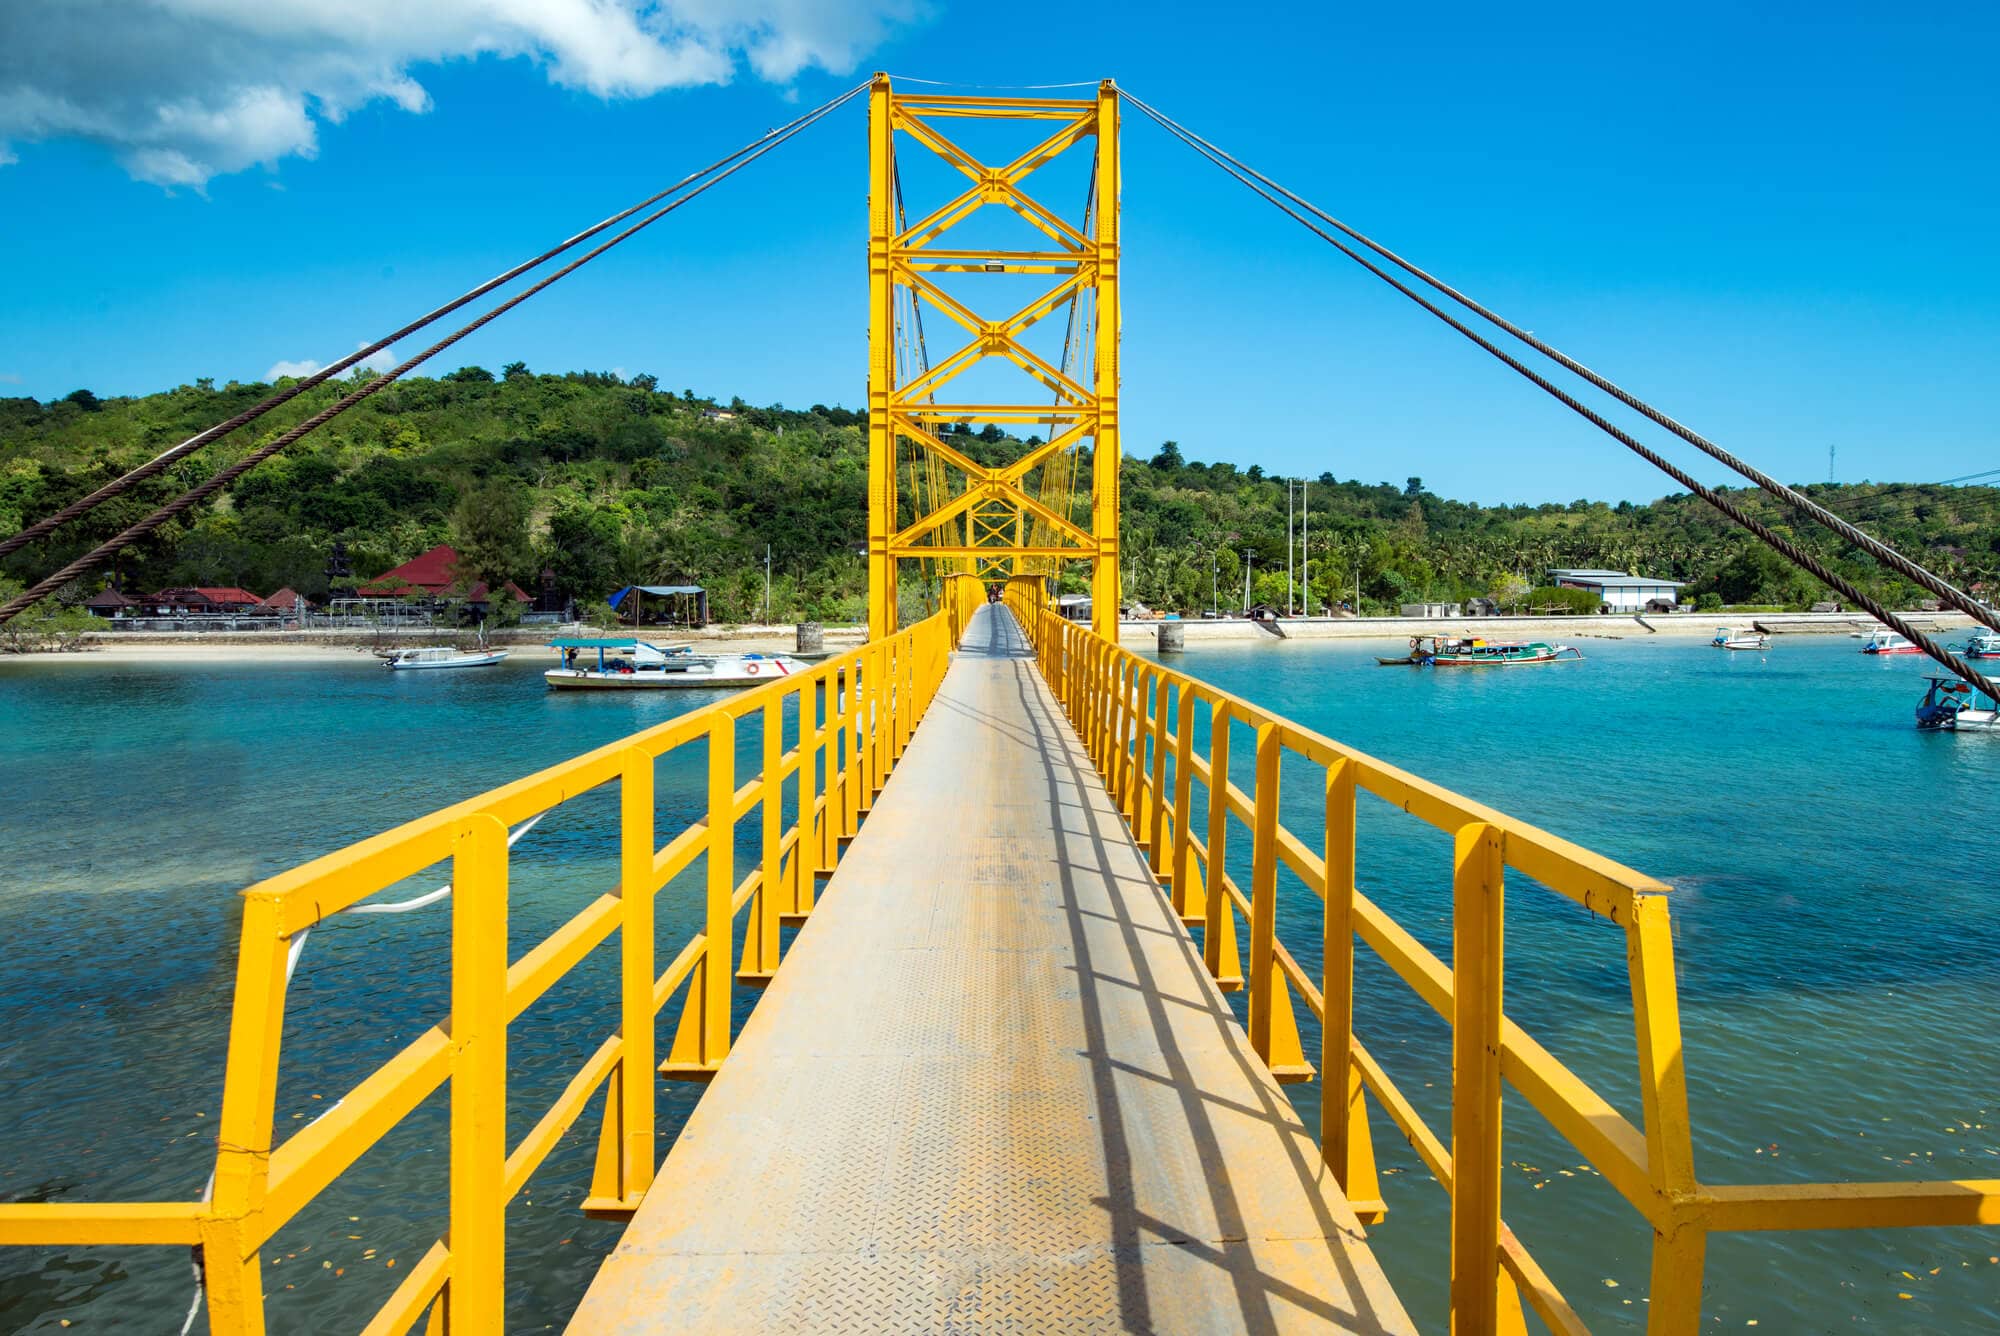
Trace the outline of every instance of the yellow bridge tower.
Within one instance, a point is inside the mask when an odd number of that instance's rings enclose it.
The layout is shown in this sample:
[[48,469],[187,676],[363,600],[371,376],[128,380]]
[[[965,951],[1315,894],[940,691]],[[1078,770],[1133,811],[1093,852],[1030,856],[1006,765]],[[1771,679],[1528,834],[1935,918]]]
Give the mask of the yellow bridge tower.
[[[870,107],[869,613],[871,638],[887,637],[898,629],[899,573],[904,562],[918,562],[932,574],[968,574],[995,581],[1018,575],[1056,576],[1072,561],[1092,562],[1093,624],[1098,633],[1115,638],[1119,603],[1118,512],[1118,92],[1108,79],[1090,99],[1025,99],[901,94],[879,73],[872,83]],[[898,133],[969,178],[962,192],[913,221],[905,216],[897,161]],[[1048,121],[1055,130],[1012,161],[990,166],[944,135],[937,123],[957,119]],[[938,280],[943,275],[1050,275],[1055,285],[1009,316],[990,319],[943,290]],[[1036,170],[1086,140],[1096,149],[1084,215],[1073,223],[1030,194],[1024,183]],[[1043,386],[1049,404],[942,402],[938,396],[965,372],[989,358],[1004,358]],[[989,204],[1014,212],[1048,240],[1033,251],[943,244],[956,226]],[[955,429],[983,423],[1016,430],[1046,422],[1046,435],[1007,462],[983,463],[945,439]],[[933,366],[921,333],[923,310],[937,311],[967,336],[963,345]],[[1070,328],[1058,363],[1024,344],[1026,329],[1062,311]]]

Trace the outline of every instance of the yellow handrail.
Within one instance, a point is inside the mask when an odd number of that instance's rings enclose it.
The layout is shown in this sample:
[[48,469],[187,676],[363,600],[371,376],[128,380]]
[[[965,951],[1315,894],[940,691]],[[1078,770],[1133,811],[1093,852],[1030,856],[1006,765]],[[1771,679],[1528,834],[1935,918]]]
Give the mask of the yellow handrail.
[[[1373,1155],[1367,1099],[1376,1099],[1451,1197],[1451,1308],[1456,1332],[1524,1331],[1521,1298],[1557,1333],[1586,1333],[1586,1326],[1501,1218],[1502,1095],[1512,1085],[1648,1222],[1654,1231],[1648,1333],[1681,1336],[1698,1331],[1707,1237],[1711,1232],[2000,1224],[2000,1180],[1714,1186],[1695,1174],[1666,885],[1308,730],[1240,698],[1128,652],[1048,608],[1041,578],[1016,577],[1005,594],[1053,688],[1185,923],[1202,927],[1206,964],[1225,992],[1245,986],[1236,916],[1250,932],[1247,1027],[1254,1048],[1281,1082],[1313,1078],[1292,1013],[1293,990],[1321,1022],[1321,1155],[1365,1222],[1386,1215]],[[1620,926],[1625,937],[1639,1069],[1643,1131],[1504,1015],[1503,907],[1509,868]],[[1355,801],[1363,790],[1453,836],[1453,970],[1355,887]],[[1359,939],[1454,1028],[1451,1140],[1440,1138],[1353,1032],[1354,940]],[[1313,980],[1276,936],[1277,867],[1282,863],[1324,903],[1324,974]],[[1287,752],[1323,769],[1324,825],[1318,851],[1279,822],[1280,761]],[[1255,731],[1254,784],[1248,795],[1230,780],[1232,722]],[[1227,872],[1231,817],[1251,831],[1251,886],[1247,895]],[[1206,711],[1208,755],[1196,751],[1196,720]]]
[[[443,1297],[441,1331],[482,1335],[503,1329],[506,1207],[602,1088],[607,1091],[587,1213],[618,1217],[635,1210],[655,1173],[654,1074],[705,1081],[730,1051],[732,988],[767,981],[779,966],[779,924],[812,911],[816,877],[830,871],[937,691],[953,643],[985,589],[972,583],[941,614],[795,675],[787,675],[271,877],[247,890],[212,1189],[204,1201],[0,1203],[0,1245],[192,1245],[200,1250],[212,1330],[237,1336],[266,1330],[260,1251],[271,1237],[433,1092],[450,1083],[449,1232],[411,1269],[365,1330],[403,1332]],[[280,1142],[273,1131],[290,947],[299,933],[446,858],[453,865],[451,1013],[358,1083],[327,1114]],[[519,958],[508,959],[508,828],[614,781],[620,789],[620,882]],[[510,1151],[506,1143],[508,1025],[616,932],[621,940],[621,1024],[603,1039],[541,1118]],[[654,774],[659,759],[696,739],[707,742],[707,816],[660,845],[654,829]],[[705,924],[662,973],[653,955],[657,893],[698,858],[705,858]],[[762,769],[739,786],[735,772],[737,721],[761,718]],[[761,817],[758,864],[739,883],[734,868],[737,823],[755,809]],[[684,999],[668,1057],[656,1065],[655,1019],[678,991]],[[797,745],[784,749],[784,706],[795,698]],[[736,918],[748,905],[740,967],[732,959]],[[799,819],[781,831],[787,780]]]

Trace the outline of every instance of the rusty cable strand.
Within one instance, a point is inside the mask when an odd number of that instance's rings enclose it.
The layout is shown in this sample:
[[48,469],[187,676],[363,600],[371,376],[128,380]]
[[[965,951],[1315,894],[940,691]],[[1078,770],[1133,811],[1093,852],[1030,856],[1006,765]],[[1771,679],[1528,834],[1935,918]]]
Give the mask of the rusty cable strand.
[[356,364],[545,263],[581,243],[736,161],[765,141],[789,131],[838,104],[838,98],[691,174],[678,182],[576,234],[541,254],[501,273],[395,331],[276,392],[251,407],[200,432],[100,488],[0,542],[0,558],[48,534],[170,467],[175,463],[262,416]]
[[1598,373],[1273,180],[1121,89],[1122,93],[1150,117],[1218,156],[1378,255],[1697,448],[1784,503],[1827,528],[1989,628],[2000,631],[2000,616],[1944,579],[1788,485],[1781,482]]
[[796,135],[869,87],[865,83],[826,103],[785,131],[763,137],[746,157],[521,292],[499,304],[420,353],[370,381],[135,524],[0,607],[0,625],[8,621],[72,579],[86,573],[222,489],[242,475],[348,409],[385,388],[422,363],[700,195]]
[[1820,560],[1783,537],[1596,412],[1355,251],[1254,180],[1218,150],[1212,150],[1134,97],[1126,97],[1162,127],[1247,187],[1593,425],[1646,460],[1793,563],[1845,597],[1919,647],[1929,657],[1986,695],[2000,702],[2000,687],[1941,645],[1828,568]]

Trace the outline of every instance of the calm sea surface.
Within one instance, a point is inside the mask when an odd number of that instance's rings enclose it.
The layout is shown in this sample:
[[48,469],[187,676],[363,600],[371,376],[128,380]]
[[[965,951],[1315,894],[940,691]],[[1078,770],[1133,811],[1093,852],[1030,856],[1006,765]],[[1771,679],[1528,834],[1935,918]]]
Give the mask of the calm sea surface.
[[[1176,665],[1328,734],[1670,882],[1699,1171],[1707,1182],[2000,1176],[2000,739],[1920,735],[1910,726],[1924,661],[1865,659],[1850,638],[1785,639],[1763,656],[1682,644],[1584,640],[1584,663],[1463,674],[1374,667],[1382,643],[1199,645]],[[287,866],[707,702],[706,692],[580,698],[547,694],[532,651],[499,669],[389,675],[368,659],[283,665],[0,664],[0,1200],[197,1198],[212,1159],[243,886]],[[1989,1332],[2000,1324],[2000,1229],[1716,1236],[1709,1250],[1707,1312],[1713,1326],[1777,1331]],[[278,1105],[280,1132],[301,1127],[447,1010],[447,911],[337,921],[313,936],[290,994]],[[355,1331],[444,1227],[445,1102],[433,1098],[274,1240],[265,1277],[275,1331]],[[1509,881],[1508,1013],[1637,1122],[1635,1063],[1622,933],[1528,882]],[[1597,1331],[1643,1328],[1650,1234],[1636,1214],[1521,1102],[1508,1107],[1506,1218]],[[177,1331],[193,1290],[182,1249],[0,1251],[0,1329]],[[580,1216],[597,1131],[595,1105],[509,1210],[511,1314],[520,1330],[562,1324],[617,1229]],[[525,837],[514,854],[510,934],[518,954],[615,882],[615,798],[571,803]],[[616,1018],[611,954],[602,950],[511,1030],[510,1136],[519,1137]],[[1374,1127],[1391,1214],[1372,1239],[1422,1327],[1443,1330],[1446,1199],[1385,1118]],[[1428,827],[1371,799],[1362,809],[1362,888],[1448,958],[1450,841]],[[1359,1032],[1440,1132],[1448,1132],[1448,1030],[1363,951]],[[675,831],[701,811],[702,750],[660,774],[660,830]],[[1318,902],[1294,884],[1280,887],[1280,935],[1316,970]],[[678,883],[663,896],[661,946],[675,949],[699,923],[698,887]],[[1287,824],[1313,831],[1317,774],[1285,772]],[[662,1151],[699,1088],[661,1085]],[[1319,1087],[1290,1088],[1311,1120]]]

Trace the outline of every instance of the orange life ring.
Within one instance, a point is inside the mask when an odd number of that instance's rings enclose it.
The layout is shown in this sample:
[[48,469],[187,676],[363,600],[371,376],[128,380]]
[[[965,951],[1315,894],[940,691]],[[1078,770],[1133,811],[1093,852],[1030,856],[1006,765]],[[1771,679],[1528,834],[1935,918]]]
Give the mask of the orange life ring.
[[756,676],[759,671],[759,664],[755,662],[751,662],[746,665],[746,673],[751,676]]

